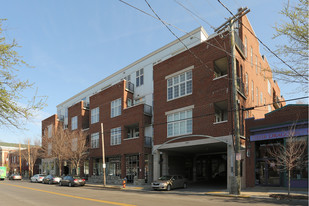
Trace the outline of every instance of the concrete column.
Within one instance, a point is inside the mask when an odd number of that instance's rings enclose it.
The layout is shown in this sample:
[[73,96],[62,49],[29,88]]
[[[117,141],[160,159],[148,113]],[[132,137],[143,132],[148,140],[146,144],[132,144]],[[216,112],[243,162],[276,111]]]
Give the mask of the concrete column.
[[157,180],[160,176],[160,153],[157,149],[153,155],[153,180]]
[[168,154],[165,152],[163,152],[162,155],[163,162],[162,163],[162,175],[169,175],[168,168]]

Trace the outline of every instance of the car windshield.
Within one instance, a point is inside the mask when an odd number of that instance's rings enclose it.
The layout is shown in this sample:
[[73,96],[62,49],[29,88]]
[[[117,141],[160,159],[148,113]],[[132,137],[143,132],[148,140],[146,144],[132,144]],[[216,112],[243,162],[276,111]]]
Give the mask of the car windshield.
[[171,176],[163,176],[158,179],[160,180],[169,180],[173,177]]

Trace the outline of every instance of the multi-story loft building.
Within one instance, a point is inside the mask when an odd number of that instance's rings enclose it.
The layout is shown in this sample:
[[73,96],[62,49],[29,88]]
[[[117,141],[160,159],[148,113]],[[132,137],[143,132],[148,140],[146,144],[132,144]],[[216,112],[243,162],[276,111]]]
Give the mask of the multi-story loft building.
[[[180,38],[182,42],[177,40],[157,50],[124,68],[72,97],[57,106],[57,114],[42,121],[42,131],[48,128],[52,128],[59,123],[63,124],[63,129],[88,131],[90,148],[88,157],[83,166],[82,173],[94,178],[101,175],[103,170],[102,160],[101,123],[103,123],[104,131],[105,156],[107,176],[109,181],[127,177],[128,181],[142,181],[155,179],[164,174],[182,174],[192,181],[202,180],[209,181],[223,176],[224,183],[227,183],[233,167],[233,134],[232,101],[231,48],[228,33],[208,36],[203,28],[199,28]],[[238,103],[241,109],[261,106],[260,109],[255,109],[239,112],[241,134],[244,135],[244,119],[250,117],[261,117],[267,112],[282,106],[280,102],[280,91],[277,84],[272,80],[271,71],[265,57],[260,55],[258,41],[239,23],[236,32],[236,52]],[[253,32],[248,19],[244,16],[239,20]],[[185,48],[184,43],[190,51]]]
[[[230,187],[230,179],[234,174],[234,159],[235,159],[233,134],[234,130],[233,112],[232,63],[230,36],[226,31],[221,35],[211,35],[206,41],[162,62],[155,65],[153,71],[154,81],[154,117],[153,128],[154,132],[153,163],[153,170],[155,179],[162,175],[173,174],[181,174],[193,181],[216,181],[220,179]],[[258,40],[249,33],[254,32],[246,16],[243,16],[238,22],[235,32],[235,40],[236,44],[235,55],[237,75],[237,104],[240,109],[238,113],[240,122],[241,145],[243,149],[245,145],[244,128],[245,130],[244,119],[251,117],[261,118],[264,114],[282,106],[277,100],[281,100],[280,91],[276,82],[272,80],[271,71],[265,57],[260,54]],[[245,185],[245,157],[243,151],[240,159],[242,163],[241,169],[243,187]]]
[[[63,127],[63,129],[76,130],[82,130],[89,133],[89,156],[85,162],[81,171],[82,175],[88,175],[94,178],[103,174],[102,156],[101,123],[104,125],[104,132],[106,164],[106,170],[108,177],[108,181],[117,180],[126,176],[129,182],[139,179],[144,182],[145,180],[152,179],[152,160],[151,150],[153,142],[152,112],[153,98],[153,65],[164,60],[176,55],[184,50],[182,43],[176,40],[138,60],[99,82],[70,98],[57,106],[57,114],[50,117],[42,121],[42,136],[47,128],[52,139],[52,130],[58,127],[59,122]],[[197,45],[209,38],[203,28],[198,28],[184,36],[180,39],[190,48]],[[53,158],[46,158],[43,162],[43,170],[47,173],[52,172],[47,169],[53,167],[53,171],[56,164]],[[70,172],[70,164],[65,162],[65,167],[63,171]]]

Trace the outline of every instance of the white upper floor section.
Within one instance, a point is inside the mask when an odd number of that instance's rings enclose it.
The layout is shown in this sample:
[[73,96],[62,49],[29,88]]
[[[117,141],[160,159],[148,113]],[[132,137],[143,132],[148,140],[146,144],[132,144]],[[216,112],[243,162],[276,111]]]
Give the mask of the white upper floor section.
[[[58,105],[57,106],[57,114],[60,115],[66,116],[66,110],[71,106],[83,100],[89,103],[89,97],[115,84],[124,79],[128,80],[134,84],[134,101],[142,101],[149,105],[152,105],[153,99],[153,65],[165,60],[182,52],[186,50],[184,44],[189,48],[193,47],[208,39],[208,35],[202,26],[200,27],[181,37],[180,38],[182,42],[181,43],[178,39],[162,47],[140,59],[111,75],[98,82],[77,94]],[[140,83],[140,78],[139,78],[142,74],[143,84],[138,86],[137,85],[137,78]]]

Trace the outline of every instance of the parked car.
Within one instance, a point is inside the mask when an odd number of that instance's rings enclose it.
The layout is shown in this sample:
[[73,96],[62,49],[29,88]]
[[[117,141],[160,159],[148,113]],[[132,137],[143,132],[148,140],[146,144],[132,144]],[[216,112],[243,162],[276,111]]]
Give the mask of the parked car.
[[45,184],[58,184],[62,178],[57,176],[47,175],[47,176],[43,178],[42,183]]
[[35,174],[35,175],[31,177],[30,181],[33,182],[37,182],[35,183],[42,182],[43,178],[47,175],[39,174]]
[[9,176],[9,180],[21,180],[22,179],[21,175],[17,174],[12,174]]
[[84,186],[86,182],[85,179],[79,178],[81,177],[73,176],[66,176],[61,179],[63,180],[60,180],[59,185],[60,186],[66,185],[70,187],[75,186]]
[[154,190],[158,190],[160,189],[169,191],[170,190],[176,188],[187,188],[187,184],[186,180],[183,176],[179,175],[166,175],[168,176],[163,176],[158,179],[158,180],[151,183],[151,185]]

